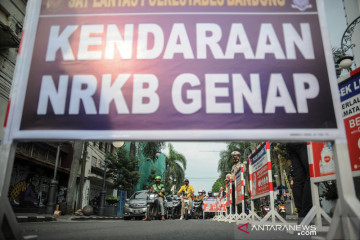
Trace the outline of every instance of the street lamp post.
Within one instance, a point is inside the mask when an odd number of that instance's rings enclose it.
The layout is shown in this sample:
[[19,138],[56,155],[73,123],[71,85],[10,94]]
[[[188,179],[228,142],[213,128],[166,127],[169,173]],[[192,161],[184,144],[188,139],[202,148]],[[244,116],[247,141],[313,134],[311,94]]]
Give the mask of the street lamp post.
[[59,159],[60,151],[61,147],[61,143],[59,143],[57,148],[57,152],[56,157],[54,170],[53,179],[51,180],[49,192],[48,202],[46,208],[46,212],[47,214],[51,214],[54,212],[56,205],[56,195],[58,183],[57,179],[56,181],[57,175],[57,171]]
[[106,192],[107,194],[106,187],[106,174],[107,166],[108,158],[107,160],[108,150],[108,145],[106,142],[105,149],[105,159],[104,168],[103,185],[102,190],[100,194],[99,211],[98,215],[101,216],[105,215],[104,214],[105,204]]
[[356,25],[360,23],[360,16],[353,20],[348,26],[344,32],[341,41],[341,47],[342,57],[338,59],[336,63],[337,63],[338,67],[336,70],[337,70],[337,74],[340,75],[342,69],[346,69],[351,70],[351,65],[352,67],[354,57],[346,55],[346,52],[351,49],[356,45],[352,43],[351,39],[355,29]]

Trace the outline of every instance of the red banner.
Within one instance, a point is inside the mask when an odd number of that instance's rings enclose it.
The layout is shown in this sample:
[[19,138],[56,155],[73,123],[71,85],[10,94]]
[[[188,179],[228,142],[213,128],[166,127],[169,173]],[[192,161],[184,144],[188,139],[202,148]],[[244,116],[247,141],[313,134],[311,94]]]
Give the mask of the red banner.
[[356,70],[354,71],[355,75],[351,74],[352,76],[345,81],[339,84],[339,88],[340,94],[345,128],[347,137],[349,154],[350,158],[352,171],[360,171],[360,73],[356,74]]
[[235,204],[240,204],[242,200],[242,195],[241,178],[241,167],[238,172],[235,174],[236,179],[235,192]]
[[334,175],[335,173],[335,167],[333,157],[333,148],[331,142],[312,142],[312,148],[314,168],[314,177],[321,177],[325,176]]
[[204,207],[203,211],[206,212],[216,212],[216,207],[217,199],[215,198],[206,198],[208,199],[204,199],[203,203],[204,205]]
[[230,206],[230,186],[228,183],[226,186],[226,205],[227,207]]
[[270,192],[269,182],[268,171],[268,167],[266,155],[266,148],[264,144],[259,150],[252,158],[252,166],[253,170],[252,177],[252,191],[253,197],[256,197],[267,193]]

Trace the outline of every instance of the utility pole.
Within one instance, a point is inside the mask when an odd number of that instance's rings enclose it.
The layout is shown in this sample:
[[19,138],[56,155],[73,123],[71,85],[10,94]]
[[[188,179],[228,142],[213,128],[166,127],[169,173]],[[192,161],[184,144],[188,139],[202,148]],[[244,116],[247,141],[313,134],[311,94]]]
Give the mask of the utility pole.
[[57,179],[56,181],[57,175],[57,171],[60,153],[61,145],[61,143],[58,143],[57,150],[56,158],[55,162],[53,178],[51,181],[50,186],[48,201],[46,208],[46,212],[47,214],[51,214],[54,212],[56,204],[56,195],[58,183]]
[[81,163],[81,170],[80,177],[79,190],[77,206],[77,209],[82,208],[83,208],[82,204],[83,200],[83,191],[85,176],[85,169],[87,156],[87,152],[88,142],[85,142],[83,146],[83,155]]
[[106,185],[106,178],[107,164],[108,158],[107,160],[108,154],[108,143],[106,143],[105,148],[105,157],[104,170],[103,185],[102,190],[100,194],[99,212],[98,216],[103,216],[104,214],[105,204],[106,192],[107,194]]
[[75,141],[73,145],[73,158],[71,166],[69,179],[68,182],[68,187],[66,199],[67,204],[66,213],[71,215],[74,211],[73,206],[74,197],[76,188],[75,189],[76,184],[76,180],[78,175],[79,165],[80,160],[82,151],[83,143],[82,141]]

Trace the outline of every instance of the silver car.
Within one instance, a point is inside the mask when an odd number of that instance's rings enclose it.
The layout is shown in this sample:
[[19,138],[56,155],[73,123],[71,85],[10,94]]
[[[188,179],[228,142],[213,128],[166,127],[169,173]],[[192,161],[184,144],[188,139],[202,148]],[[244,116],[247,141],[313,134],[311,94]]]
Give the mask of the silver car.
[[126,199],[126,200],[124,208],[124,220],[128,220],[134,217],[136,219],[141,219],[145,217],[146,210],[147,206],[147,201],[148,193],[145,192],[148,190],[141,190],[143,191],[138,191],[133,194],[130,198],[131,199]]

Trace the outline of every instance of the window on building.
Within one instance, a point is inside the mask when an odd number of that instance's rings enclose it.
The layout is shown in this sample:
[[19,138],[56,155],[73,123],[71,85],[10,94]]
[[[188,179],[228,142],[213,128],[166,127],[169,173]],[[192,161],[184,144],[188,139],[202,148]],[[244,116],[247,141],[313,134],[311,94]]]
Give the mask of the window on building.
[[97,162],[97,158],[93,156],[92,157],[92,165],[90,166],[95,167],[96,167]]
[[116,153],[114,151],[114,147],[111,143],[110,145],[110,153],[114,153],[112,154]]

